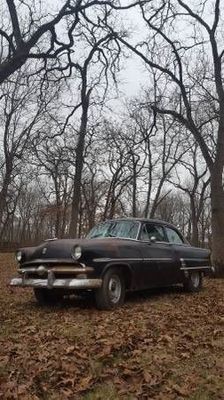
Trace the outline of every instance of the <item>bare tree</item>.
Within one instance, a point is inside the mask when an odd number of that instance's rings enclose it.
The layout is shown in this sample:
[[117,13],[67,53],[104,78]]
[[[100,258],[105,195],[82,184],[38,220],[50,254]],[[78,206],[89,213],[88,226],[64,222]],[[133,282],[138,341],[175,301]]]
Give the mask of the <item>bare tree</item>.
[[[66,221],[68,209],[71,200],[72,182],[72,168],[74,165],[74,158],[71,149],[71,143],[67,144],[66,136],[64,135],[53,139],[41,141],[39,146],[34,145],[33,148],[34,158],[32,165],[38,167],[38,174],[44,179],[49,179],[50,181],[47,187],[47,192],[44,197],[48,200],[46,203],[45,212],[46,216],[53,218],[53,236],[62,237],[66,235]],[[44,207],[42,210],[42,216],[44,213]]]
[[198,144],[196,143],[191,146],[189,150],[187,159],[182,159],[180,165],[185,168],[180,171],[177,167],[177,181],[171,181],[175,187],[179,189],[185,193],[189,197],[190,213],[190,219],[191,235],[190,242],[196,246],[199,246],[200,242],[199,231],[199,224],[201,220],[203,213],[205,204],[209,194],[207,189],[209,185],[210,181],[210,177],[208,175],[208,170],[206,165],[203,165],[200,160],[200,153],[198,150]]
[[[140,9],[144,23],[148,29],[148,37],[140,45],[135,45],[123,37],[119,37],[119,41],[141,58],[147,67],[157,73],[157,99],[152,101],[151,106],[154,111],[161,114],[170,116],[177,121],[191,133],[200,147],[202,154],[210,172],[211,188],[213,252],[213,259],[217,275],[224,275],[224,194],[222,177],[224,164],[224,98],[223,75],[223,57],[224,53],[221,35],[223,28],[223,6],[219,0],[207,0],[192,6],[182,0],[161,1],[147,0],[144,4],[140,4]],[[184,32],[189,31],[188,35],[183,34],[183,26],[185,26]]]
[[[133,178],[130,168],[130,154],[126,146],[126,140],[124,140],[123,133],[118,127],[114,127],[110,122],[110,125],[106,123],[104,128],[106,131],[107,135],[105,135],[104,146],[104,157],[107,158],[107,168],[105,171],[106,180],[108,184],[108,188],[105,201],[105,206],[103,215],[103,219],[112,218],[119,215],[121,210],[120,206],[121,206],[120,200],[122,196],[127,189],[129,184]],[[125,206],[123,210],[123,214],[128,215],[129,211],[129,203]]]
[[[109,33],[105,33],[104,27],[98,32],[96,31],[95,26],[91,27],[87,26],[83,27],[83,46],[88,46],[89,50],[81,64],[81,61],[74,64],[80,79],[80,105],[81,111],[80,122],[80,126],[77,132],[76,159],[75,164],[75,172],[73,186],[73,190],[71,214],[71,219],[69,231],[70,236],[77,236],[78,221],[81,192],[81,182],[84,159],[85,142],[88,126],[88,118],[91,107],[96,105],[98,102],[98,107],[102,107],[105,100],[109,85],[109,74],[115,82],[117,66],[119,62],[120,48],[113,39],[113,34]],[[107,20],[108,16],[105,12],[105,20]],[[96,91],[98,100],[94,99],[94,94],[96,97]],[[97,64],[97,70],[95,67]]]
[[1,3],[3,18],[3,24],[0,30],[0,41],[2,49],[0,55],[0,83],[4,82],[7,78],[24,65],[28,59],[40,60],[37,70],[47,70],[47,63],[50,63],[49,69],[57,70],[70,76],[72,71],[73,64],[71,60],[72,53],[76,45],[75,41],[80,20],[88,18],[89,20],[93,19],[95,7],[99,12],[99,7],[102,9],[127,9],[135,6],[137,2],[119,5],[119,1],[115,0],[102,1],[100,0],[64,0],[58,9],[58,3],[52,4],[52,12],[49,11],[49,4],[42,2],[33,2],[19,0],[17,5],[14,0],[5,0]]
[[[170,178],[175,168],[181,160],[189,147],[183,145],[183,135],[178,126],[172,118],[168,119],[163,116],[155,115],[149,106],[145,95],[132,102],[131,109],[129,105],[129,117],[131,121],[131,130],[133,131],[135,143],[138,147],[137,153],[144,155],[145,159],[142,165],[142,178],[146,187],[147,187],[145,205],[143,213],[146,218],[148,217],[152,218],[156,216],[156,211],[159,205],[170,192],[170,187],[164,188]],[[128,135],[130,138],[130,128]],[[133,143],[132,148],[134,149]]]
[[23,70],[14,75],[14,81],[4,83],[1,87],[1,111],[0,118],[2,130],[2,150],[0,155],[1,159],[1,178],[0,201],[0,223],[4,224],[4,213],[7,206],[7,200],[10,187],[15,180],[18,174],[21,174],[24,158],[37,131],[40,127],[40,122],[46,109],[47,105],[51,100],[55,93],[41,95],[41,88],[34,82],[28,86]]
[[167,221],[177,226],[188,240],[192,239],[191,238],[190,210],[189,201],[186,195],[178,190],[174,192],[173,190],[166,196],[165,196],[158,206],[156,213],[157,218]]

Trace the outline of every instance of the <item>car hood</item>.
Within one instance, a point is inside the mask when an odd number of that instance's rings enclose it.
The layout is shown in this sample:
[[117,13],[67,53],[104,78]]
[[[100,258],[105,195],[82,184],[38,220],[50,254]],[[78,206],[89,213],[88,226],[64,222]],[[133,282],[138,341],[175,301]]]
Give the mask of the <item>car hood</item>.
[[37,259],[39,260],[56,259],[72,259],[71,253],[74,246],[76,245],[80,245],[82,249],[82,255],[79,260],[80,262],[99,257],[107,257],[107,258],[120,256],[120,250],[121,246],[126,248],[127,254],[129,256],[133,256],[135,251],[133,247],[133,240],[129,239],[115,238],[98,238],[96,239],[59,239],[46,241],[42,243],[36,247],[22,249],[25,254],[25,262]]

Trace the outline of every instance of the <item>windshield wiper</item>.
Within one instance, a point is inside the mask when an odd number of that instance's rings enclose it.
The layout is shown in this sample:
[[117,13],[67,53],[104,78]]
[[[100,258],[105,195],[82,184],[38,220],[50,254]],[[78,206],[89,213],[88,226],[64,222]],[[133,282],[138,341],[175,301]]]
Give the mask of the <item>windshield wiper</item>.
[[97,237],[101,237],[103,235],[101,234],[96,234],[92,236],[91,235],[90,239],[97,238]]
[[90,239],[96,238],[99,237],[105,238],[106,237],[116,237],[116,236],[110,233],[105,234],[107,235],[97,234],[93,236],[92,235]]

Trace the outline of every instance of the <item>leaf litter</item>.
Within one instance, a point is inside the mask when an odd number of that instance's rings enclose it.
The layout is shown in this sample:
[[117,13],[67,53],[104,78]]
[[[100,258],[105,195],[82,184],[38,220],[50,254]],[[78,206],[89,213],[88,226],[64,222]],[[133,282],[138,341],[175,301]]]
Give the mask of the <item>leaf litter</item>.
[[205,279],[204,289],[198,294],[187,294],[180,288],[161,289],[129,294],[123,307],[115,311],[109,312],[96,310],[92,299],[65,299],[60,305],[52,307],[39,307],[35,301],[31,289],[12,289],[7,285],[16,272],[16,266],[11,254],[2,254],[0,261],[0,399],[7,400],[54,400],[75,399],[94,400],[132,399],[179,400],[185,399],[198,400],[224,400],[224,280]]

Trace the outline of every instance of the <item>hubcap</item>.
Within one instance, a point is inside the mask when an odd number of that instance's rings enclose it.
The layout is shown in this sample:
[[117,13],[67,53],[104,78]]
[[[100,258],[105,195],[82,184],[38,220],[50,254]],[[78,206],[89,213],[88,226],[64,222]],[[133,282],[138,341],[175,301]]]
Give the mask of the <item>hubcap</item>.
[[191,280],[194,287],[198,287],[200,282],[200,278],[199,273],[195,272],[194,272],[192,273],[191,274]]
[[112,303],[116,303],[119,301],[121,294],[122,287],[121,286],[121,282],[118,276],[116,275],[114,275],[110,278],[109,283],[109,296],[110,300]]

